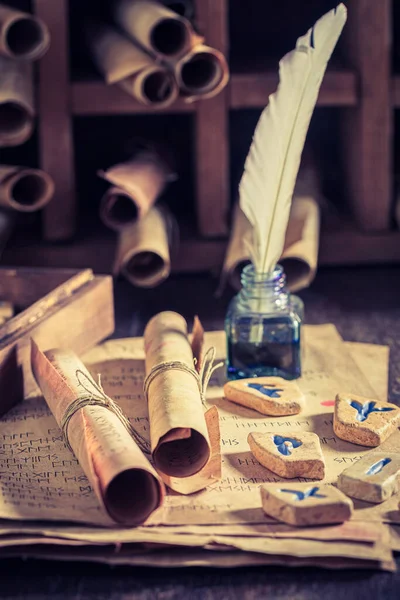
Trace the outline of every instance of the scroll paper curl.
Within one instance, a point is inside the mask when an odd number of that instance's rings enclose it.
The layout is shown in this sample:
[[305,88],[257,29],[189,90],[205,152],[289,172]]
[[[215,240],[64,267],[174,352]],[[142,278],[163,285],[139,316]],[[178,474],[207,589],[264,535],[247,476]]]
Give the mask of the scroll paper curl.
[[8,6],[0,4],[0,54],[18,60],[36,60],[42,57],[48,49],[50,44],[50,36],[49,31],[45,23],[40,19],[33,15],[16,10]]
[[99,171],[98,175],[109,182],[112,186],[103,197],[100,208],[100,217],[107,226],[118,231],[146,216],[164,190],[168,182],[174,178],[171,170],[155,151],[142,149],[130,160],[111,167],[105,171]]
[[153,0],[116,0],[113,9],[114,19],[124,32],[149,52],[159,58],[176,58],[185,54],[200,38],[195,33],[189,21],[175,12]]
[[0,206],[13,209],[19,212],[33,212],[39,210],[49,203],[53,196],[55,187],[52,178],[42,170],[16,166],[0,165]]
[[169,276],[171,267],[170,250],[170,230],[169,217],[165,211],[162,211],[154,206],[145,217],[124,228],[120,231],[114,263],[113,272],[116,275],[120,273],[134,285],[141,287],[156,287]]
[[[211,455],[211,446],[198,381],[191,371],[194,370],[193,352],[188,339],[187,324],[182,316],[173,312],[162,312],[151,319],[145,328],[144,338],[146,358],[146,374],[148,378],[154,369],[160,370],[148,386],[147,392],[150,426],[151,447],[156,468],[168,477],[187,477],[195,475],[205,466]],[[167,368],[170,363],[180,364],[187,368]]]
[[97,67],[103,76],[107,84],[116,84],[142,104],[151,106],[155,108],[161,108],[170,105],[178,96],[178,89],[171,71],[164,65],[156,62],[140,48],[122,35],[115,29],[107,25],[97,24],[87,27],[87,35],[88,43]]
[[34,124],[34,105],[32,71],[32,67],[30,63],[22,61],[16,61],[0,55],[0,147],[5,146],[16,146],[25,142],[32,135]]
[[[74,412],[69,420],[67,429],[68,441],[91,484],[101,504],[114,522],[132,525],[141,524],[161,505],[164,497],[164,488],[163,483],[134,440],[117,414],[109,410],[104,404],[103,393],[83,364],[73,352],[55,349],[42,353],[36,344],[32,341],[32,369],[37,382],[59,426],[65,423],[65,416],[74,402],[78,399],[87,400],[87,405]],[[99,402],[91,402],[99,397]]]

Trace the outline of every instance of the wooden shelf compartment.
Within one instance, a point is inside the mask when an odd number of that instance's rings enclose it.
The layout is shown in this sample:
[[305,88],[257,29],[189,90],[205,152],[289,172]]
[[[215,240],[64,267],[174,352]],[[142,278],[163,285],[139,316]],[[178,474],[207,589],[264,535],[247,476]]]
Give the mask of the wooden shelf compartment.
[[[117,114],[166,113],[195,112],[199,104],[193,103],[188,103],[180,99],[170,106],[164,107],[156,111],[151,107],[143,105],[115,86],[108,86],[102,82],[95,81],[87,82],[73,82],[71,86],[71,112],[76,116],[106,115]],[[262,108],[267,104],[269,95],[275,91],[278,84],[278,75],[274,72],[260,73],[235,73],[231,75],[231,81],[228,87],[228,104],[231,109],[254,108]],[[345,106],[352,107],[358,105],[357,80],[356,73],[349,70],[328,71],[324,80],[318,100],[318,106]]]
[[[359,228],[368,231],[378,230],[379,234],[346,233],[324,234],[321,247],[321,260],[348,261],[343,253],[363,262],[370,242],[377,253],[377,260],[396,260],[399,234],[390,232],[392,192],[392,107],[400,107],[400,77],[390,78],[391,54],[390,33],[394,0],[348,0],[348,21],[321,88],[318,105],[338,107],[343,125],[341,137],[341,153],[347,169],[346,185]],[[196,22],[210,45],[217,47],[230,58],[232,74],[229,86],[216,98],[191,105],[180,101],[161,112],[165,114],[184,113],[193,114],[195,126],[194,151],[196,158],[196,201],[197,231],[205,238],[226,236],[229,208],[229,150],[228,121],[230,109],[261,109],[277,85],[277,59],[292,48],[300,27],[305,30],[314,19],[337,3],[333,0],[311,0],[300,8],[298,0],[282,0],[277,7],[272,1],[249,0],[245,8],[241,0],[195,0]],[[69,39],[73,39],[73,53],[79,55],[67,16],[74,0],[32,0],[32,9],[48,23],[53,38],[50,52],[39,62],[38,116],[38,133],[40,144],[40,165],[52,175],[56,182],[57,194],[44,213],[44,235],[47,240],[63,240],[73,236],[77,220],[74,157],[76,149],[72,125],[72,117],[126,114],[144,114],[150,112],[121,91],[97,81],[72,81],[68,63],[70,54]],[[208,246],[215,261],[221,256],[215,248],[213,239],[200,240],[197,236],[193,241],[193,253],[200,246],[202,255]],[[335,246],[341,238],[355,247],[343,249]],[[247,65],[244,72],[239,71],[242,61]],[[267,15],[268,19],[260,19],[261,14]],[[201,256],[203,263],[209,259]],[[276,62],[271,69],[271,60]]]

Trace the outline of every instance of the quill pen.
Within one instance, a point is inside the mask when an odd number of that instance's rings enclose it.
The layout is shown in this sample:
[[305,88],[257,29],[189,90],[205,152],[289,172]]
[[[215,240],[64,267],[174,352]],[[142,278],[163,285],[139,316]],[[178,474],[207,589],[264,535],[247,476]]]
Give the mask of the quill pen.
[[296,48],[281,59],[279,73],[280,82],[277,91],[269,97],[269,103],[262,113],[256,128],[239,188],[240,207],[252,226],[252,240],[246,240],[254,268],[257,273],[271,273],[282,254],[292,198],[306,136],[328,61],[334,49],[346,21],[347,9],[342,3],[335,8],[326,14],[303,36],[297,40]]

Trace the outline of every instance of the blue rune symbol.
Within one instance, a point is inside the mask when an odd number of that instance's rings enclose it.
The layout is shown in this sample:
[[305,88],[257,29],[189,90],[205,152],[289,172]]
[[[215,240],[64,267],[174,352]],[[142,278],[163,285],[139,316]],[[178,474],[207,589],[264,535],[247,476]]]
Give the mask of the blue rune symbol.
[[304,491],[287,489],[281,489],[280,492],[293,494],[296,496],[293,500],[300,501],[304,500],[310,497],[317,498],[326,498],[326,495],[320,494],[318,494],[319,487],[314,487],[308,489]]
[[247,384],[247,386],[253,389],[255,389],[265,395],[271,398],[280,398],[280,392],[283,392],[283,389],[276,388],[267,384],[268,385],[264,385],[257,383],[251,383]]
[[366,472],[366,475],[374,475],[380,473],[385,466],[391,462],[391,458],[385,458],[381,460],[372,465]]
[[287,456],[291,455],[294,448],[297,448],[302,445],[301,441],[291,438],[275,435],[273,437],[273,441],[277,448],[280,453]]
[[388,407],[376,407],[376,402],[372,401],[368,401],[363,404],[357,401],[352,400],[349,405],[357,411],[356,420],[362,422],[366,420],[371,413],[376,412],[388,412],[394,410],[394,408]]

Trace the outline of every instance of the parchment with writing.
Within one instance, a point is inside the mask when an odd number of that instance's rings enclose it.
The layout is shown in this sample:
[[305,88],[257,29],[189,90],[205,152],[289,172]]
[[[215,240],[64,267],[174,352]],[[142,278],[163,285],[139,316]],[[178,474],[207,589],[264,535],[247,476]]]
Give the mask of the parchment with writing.
[[[339,473],[369,450],[337,439],[332,430],[333,401],[336,393],[343,390],[372,397],[381,397],[384,390],[374,390],[355,363],[334,326],[305,326],[304,377],[299,381],[307,399],[305,413],[293,417],[269,418],[229,402],[222,398],[223,373],[217,371],[209,389],[209,406],[217,406],[220,417],[222,459],[222,480],[204,491],[188,497],[171,495],[166,498],[165,507],[155,513],[151,523],[167,523],[171,525],[226,523],[269,523],[261,511],[258,487],[261,483],[280,480],[263,467],[251,456],[246,437],[250,431],[277,431],[284,432],[304,430],[314,431],[319,434],[327,465],[327,481],[334,481]],[[11,519],[40,519],[65,520],[104,525],[96,498],[87,480],[73,456],[65,447],[61,434],[44,401],[39,398],[30,398],[7,415],[0,423],[0,517]],[[143,340],[113,340],[90,351],[83,359],[95,377],[101,372],[104,391],[118,402],[132,423],[142,435],[149,437],[148,417],[142,390],[144,374],[144,359]],[[383,380],[380,375],[375,377],[374,373],[387,373],[387,349],[376,347],[363,362],[375,385]],[[394,498],[384,504],[368,508],[368,519],[400,522],[400,513],[387,507],[391,502],[398,503],[398,499]],[[223,334],[219,332],[206,336],[206,345],[216,344],[221,357],[224,344]],[[363,518],[366,509],[360,508],[356,513],[356,518]]]

